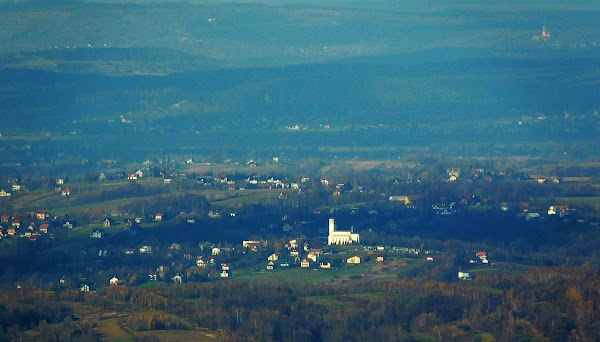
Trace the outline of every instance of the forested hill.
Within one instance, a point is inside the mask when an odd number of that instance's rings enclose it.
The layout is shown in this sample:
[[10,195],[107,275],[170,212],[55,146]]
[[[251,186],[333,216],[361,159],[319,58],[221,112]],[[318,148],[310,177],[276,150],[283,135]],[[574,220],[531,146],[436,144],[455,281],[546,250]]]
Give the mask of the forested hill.
[[[597,109],[600,87],[594,77],[600,61],[600,53],[575,56],[513,57],[477,56],[481,52],[450,49],[398,56],[387,56],[328,63],[266,68],[243,68],[171,73],[164,75],[140,75],[112,76],[86,72],[50,72],[31,69],[0,69],[0,104],[5,118],[4,127],[29,127],[33,129],[53,129],[63,127],[74,120],[96,124],[120,119],[120,115],[126,115],[128,119],[149,122],[171,117],[189,116],[194,120],[203,120],[208,114],[228,114],[232,121],[260,116],[304,122],[345,122],[371,124],[399,122],[436,122],[456,119],[485,121],[501,118],[513,119],[538,113],[562,115],[563,111],[585,113]],[[157,55],[149,50],[127,51],[110,49],[101,55],[94,51],[51,53],[45,55],[68,57],[78,54],[80,60],[131,58],[148,61],[169,60],[194,62],[192,57],[164,49]]]

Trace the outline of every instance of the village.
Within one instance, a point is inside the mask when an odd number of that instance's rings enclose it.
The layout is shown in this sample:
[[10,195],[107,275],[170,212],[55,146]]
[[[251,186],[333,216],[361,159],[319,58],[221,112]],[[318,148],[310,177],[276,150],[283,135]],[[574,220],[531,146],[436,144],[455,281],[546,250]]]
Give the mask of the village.
[[[276,158],[266,161],[250,159],[236,172],[198,172],[198,167],[215,167],[189,158],[173,169],[149,159],[125,172],[108,169],[83,179],[65,176],[38,181],[10,176],[0,195],[0,245],[5,249],[34,250],[51,255],[59,254],[62,261],[36,276],[51,287],[89,292],[101,291],[116,286],[143,288],[191,283],[251,282],[342,283],[359,280],[394,280],[406,277],[421,277],[449,282],[468,282],[505,272],[519,272],[530,263],[555,263],[556,254],[533,258],[524,257],[534,242],[515,244],[525,231],[541,232],[551,227],[562,227],[562,234],[570,234],[569,229],[584,231],[598,227],[598,217],[591,205],[568,197],[573,188],[579,193],[590,177],[562,177],[480,167],[446,167],[436,173],[407,171],[404,178],[396,175],[379,180],[355,176],[251,172],[260,163],[279,164],[284,162]],[[18,289],[27,286],[28,278],[17,274],[13,280]],[[31,265],[25,264],[22,275],[30,274]],[[504,244],[515,246],[509,252]],[[562,193],[563,197],[546,195]]]

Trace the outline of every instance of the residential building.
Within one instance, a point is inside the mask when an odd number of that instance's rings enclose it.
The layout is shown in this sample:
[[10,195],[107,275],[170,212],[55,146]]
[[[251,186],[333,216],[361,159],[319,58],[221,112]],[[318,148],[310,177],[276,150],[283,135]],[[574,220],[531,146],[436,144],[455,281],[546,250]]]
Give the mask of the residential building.
[[471,278],[469,273],[467,272],[463,272],[459,271],[458,274],[458,278],[462,280],[470,280]]
[[152,247],[147,245],[145,245],[139,248],[139,253],[142,254],[151,254],[152,252]]
[[361,259],[360,257],[355,255],[347,259],[347,263],[350,264],[359,264],[361,263]]
[[403,202],[405,205],[409,205],[412,203],[409,197],[407,196],[389,196],[389,201],[399,202]]
[[93,238],[97,238],[99,239],[103,237],[104,231],[103,229],[94,229],[90,237]]

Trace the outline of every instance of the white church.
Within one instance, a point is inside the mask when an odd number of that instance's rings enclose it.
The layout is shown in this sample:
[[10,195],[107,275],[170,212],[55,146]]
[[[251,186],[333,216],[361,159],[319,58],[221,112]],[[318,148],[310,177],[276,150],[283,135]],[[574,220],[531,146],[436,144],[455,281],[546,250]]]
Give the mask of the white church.
[[360,243],[360,238],[358,233],[353,233],[353,231],[337,231],[335,228],[334,218],[329,218],[329,226],[328,245],[345,245],[355,243]]

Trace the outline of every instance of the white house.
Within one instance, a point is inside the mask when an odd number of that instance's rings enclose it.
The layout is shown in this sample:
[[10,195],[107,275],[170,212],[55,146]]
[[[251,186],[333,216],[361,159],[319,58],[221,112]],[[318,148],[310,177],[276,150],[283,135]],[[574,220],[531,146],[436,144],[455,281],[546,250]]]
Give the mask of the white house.
[[389,201],[399,202],[403,202],[406,206],[407,205],[411,204],[411,201],[408,196],[389,196]]
[[359,264],[361,263],[361,259],[360,257],[355,255],[347,259],[347,263],[350,264]]
[[147,245],[145,245],[139,248],[139,253],[142,254],[151,254],[152,252],[152,247]]
[[103,230],[101,229],[95,229],[90,236],[92,238],[102,238],[103,232]]
[[114,277],[110,279],[109,283],[111,286],[115,286],[119,284],[119,279],[116,277]]
[[275,254],[272,254],[267,258],[269,262],[270,261],[276,262],[278,259],[278,255],[274,253]]
[[297,240],[295,239],[289,241],[288,249],[297,249],[299,245],[298,244]]
[[353,233],[353,231],[337,231],[335,228],[334,218],[329,218],[329,226],[328,245],[345,245],[355,243],[360,243],[360,237],[358,233]]
[[274,262],[270,261],[267,265],[266,269],[269,270],[273,270],[274,268]]
[[47,216],[47,214],[46,210],[38,210],[36,214],[37,219],[41,220],[45,220]]
[[215,210],[210,210],[208,214],[209,218],[215,219],[219,219],[221,218],[221,214],[220,212]]
[[43,224],[41,225],[40,226],[39,231],[43,233],[48,233],[49,225],[50,224]]
[[306,268],[310,267],[310,260],[306,258],[304,258],[303,260],[302,258],[301,264],[301,268]]
[[321,249],[310,249],[308,252],[307,259],[311,260],[314,262],[316,262],[319,256],[321,255],[322,251]]
[[220,254],[221,253],[221,249],[217,247],[213,247],[215,248],[212,248],[211,253],[212,255],[216,255],[215,256]]
[[229,276],[229,272],[226,270],[222,270],[222,271],[220,275],[221,278],[228,278]]
[[320,264],[320,268],[325,269],[331,269],[331,263],[329,262],[321,262]]
[[470,280],[471,278],[468,272],[463,272],[459,271],[458,274],[458,278],[462,280]]

